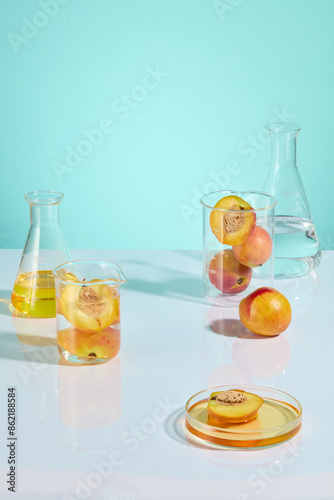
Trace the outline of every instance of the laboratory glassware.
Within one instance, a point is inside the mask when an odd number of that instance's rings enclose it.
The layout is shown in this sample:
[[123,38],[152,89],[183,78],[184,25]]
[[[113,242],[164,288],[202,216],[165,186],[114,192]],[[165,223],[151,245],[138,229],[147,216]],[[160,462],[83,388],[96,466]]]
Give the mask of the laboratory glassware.
[[270,156],[268,172],[262,189],[276,197],[278,202],[276,207],[275,226],[274,272],[275,278],[292,278],[302,276],[312,271],[319,265],[321,258],[321,250],[303,184],[297,167],[296,156],[296,143],[301,127],[295,123],[278,122],[266,125],[266,129],[269,133],[270,139]]
[[37,317],[42,318],[55,317],[56,313],[55,298],[55,283],[52,272],[55,267],[71,259],[59,221],[59,204],[64,196],[62,192],[43,190],[37,190],[26,193],[25,197],[30,206],[30,228],[22,255],[12,294],[12,304],[15,309],[28,317]]

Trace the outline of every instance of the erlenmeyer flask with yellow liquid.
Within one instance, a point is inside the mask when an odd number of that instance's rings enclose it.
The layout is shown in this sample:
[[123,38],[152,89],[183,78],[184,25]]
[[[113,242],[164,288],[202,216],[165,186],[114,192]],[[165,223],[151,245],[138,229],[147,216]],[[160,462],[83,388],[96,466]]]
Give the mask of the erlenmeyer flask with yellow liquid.
[[59,221],[59,204],[64,196],[62,192],[43,190],[37,190],[26,193],[25,197],[30,206],[30,228],[22,256],[17,276],[12,293],[12,306],[18,311],[29,317],[47,318],[56,316],[55,283],[52,272],[55,267],[71,259]]

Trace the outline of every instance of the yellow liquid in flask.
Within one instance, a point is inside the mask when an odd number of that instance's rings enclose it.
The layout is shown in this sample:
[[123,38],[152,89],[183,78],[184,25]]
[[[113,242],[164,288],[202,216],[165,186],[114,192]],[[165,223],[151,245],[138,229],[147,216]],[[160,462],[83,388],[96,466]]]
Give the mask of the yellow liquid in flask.
[[46,270],[41,271],[21,274],[17,277],[12,294],[12,304],[15,308],[15,309],[29,317],[47,318],[56,316],[55,283],[52,271]]

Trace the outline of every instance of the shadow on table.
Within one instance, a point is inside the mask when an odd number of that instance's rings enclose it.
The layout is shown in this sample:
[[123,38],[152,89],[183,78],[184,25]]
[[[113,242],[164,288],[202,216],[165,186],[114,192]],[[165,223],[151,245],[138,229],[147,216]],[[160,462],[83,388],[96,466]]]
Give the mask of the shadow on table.
[[211,450],[205,443],[193,442],[185,433],[185,411],[183,407],[176,410],[171,414],[169,416],[165,422],[164,427],[165,431],[169,437],[175,441],[188,447],[206,450]]
[[[1,348],[0,355],[0,359],[8,359],[31,362],[35,364],[36,369],[38,372],[38,365],[51,364],[57,364],[60,356],[57,347],[54,345],[43,346],[30,344],[20,341],[14,332],[5,332],[0,335],[0,344]],[[30,337],[32,342],[34,341],[34,337]]]
[[207,303],[206,299],[204,298],[202,282],[199,278],[192,278],[184,273],[178,277],[162,282],[155,282],[140,280],[132,280],[127,283],[127,288],[135,291],[154,295],[158,295],[181,300],[203,303]]
[[[163,296],[176,299],[206,304],[208,303],[204,296],[202,279],[200,275],[193,273],[165,267],[163,261],[161,266],[154,266],[155,273],[161,276],[154,281],[149,280],[149,276],[145,279],[129,278],[126,288],[138,292],[154,295]],[[196,253],[196,257],[192,252],[188,257],[194,260],[194,269],[201,269],[201,260],[200,253]],[[129,264],[134,264],[139,267],[140,266],[147,269],[141,273],[143,275],[148,274],[147,270],[150,266],[150,262],[144,263],[141,261],[130,261]],[[185,252],[176,251],[172,253],[180,253],[184,258]]]
[[11,291],[7,290],[0,290],[0,314],[5,315],[11,316],[13,314],[12,313],[9,308],[11,304]]
[[184,430],[184,408],[181,408],[174,411],[173,413],[169,415],[165,422],[164,427],[165,431],[170,438],[177,442],[186,446],[195,446],[186,436]]
[[195,442],[190,439],[185,433],[185,412],[184,407],[175,411],[169,416],[165,422],[164,427],[165,431],[169,437],[175,441],[188,447],[193,448],[212,451],[212,447],[211,448],[204,443],[204,441],[202,445],[199,441]]
[[258,470],[259,467],[267,467],[273,463],[280,463],[283,456],[293,460],[293,458],[301,440],[301,433],[289,440],[288,445],[284,443],[270,447],[259,448],[255,449],[249,448],[241,448],[206,444],[203,439],[203,445],[197,437],[193,440],[185,435],[184,424],[185,415],[184,408],[180,408],[172,413],[165,422],[164,429],[168,436],[175,441],[186,446],[190,454],[199,459],[214,465],[224,468],[252,470]]
[[33,363],[38,371],[38,365],[51,364],[58,364],[59,356],[56,340],[57,331],[56,328],[56,318],[29,318],[17,312],[11,305],[10,301],[8,302],[0,302],[5,310],[4,314],[12,317],[11,318],[12,331],[0,333],[0,358],[6,359],[21,360]]
[[231,318],[220,318],[212,321],[207,327],[208,330],[218,335],[229,337],[241,337],[248,336],[250,332],[241,322],[240,320]]

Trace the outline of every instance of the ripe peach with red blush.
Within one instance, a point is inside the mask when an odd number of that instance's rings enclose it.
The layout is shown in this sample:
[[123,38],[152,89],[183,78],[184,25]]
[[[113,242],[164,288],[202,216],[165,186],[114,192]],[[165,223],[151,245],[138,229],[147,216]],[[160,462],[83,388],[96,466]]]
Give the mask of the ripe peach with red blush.
[[243,265],[251,267],[256,267],[264,264],[268,260],[272,253],[273,245],[272,240],[268,232],[263,227],[256,225],[247,240],[240,245],[233,246],[233,253],[237,260]]
[[92,359],[96,358],[108,360],[116,356],[120,349],[120,331],[110,326],[101,332],[93,333],[86,332],[73,327],[69,327],[58,331],[57,338],[58,345],[72,354],[81,357],[88,357]]
[[240,245],[250,236],[256,221],[256,216],[254,212],[247,212],[253,210],[252,206],[244,200],[237,196],[231,195],[220,199],[212,210],[210,216],[210,225],[214,234],[220,242],[229,245]]
[[244,326],[252,332],[256,334],[267,336],[275,336],[281,333],[287,329],[291,321],[291,307],[289,302],[285,296],[276,289],[267,287],[261,287],[250,294],[242,300],[239,305],[239,311],[240,319]]
[[218,252],[211,260],[208,267],[208,275],[211,283],[220,291],[227,294],[236,294],[245,290],[249,285],[252,275],[252,268],[243,265],[235,258],[231,249],[228,249]]

